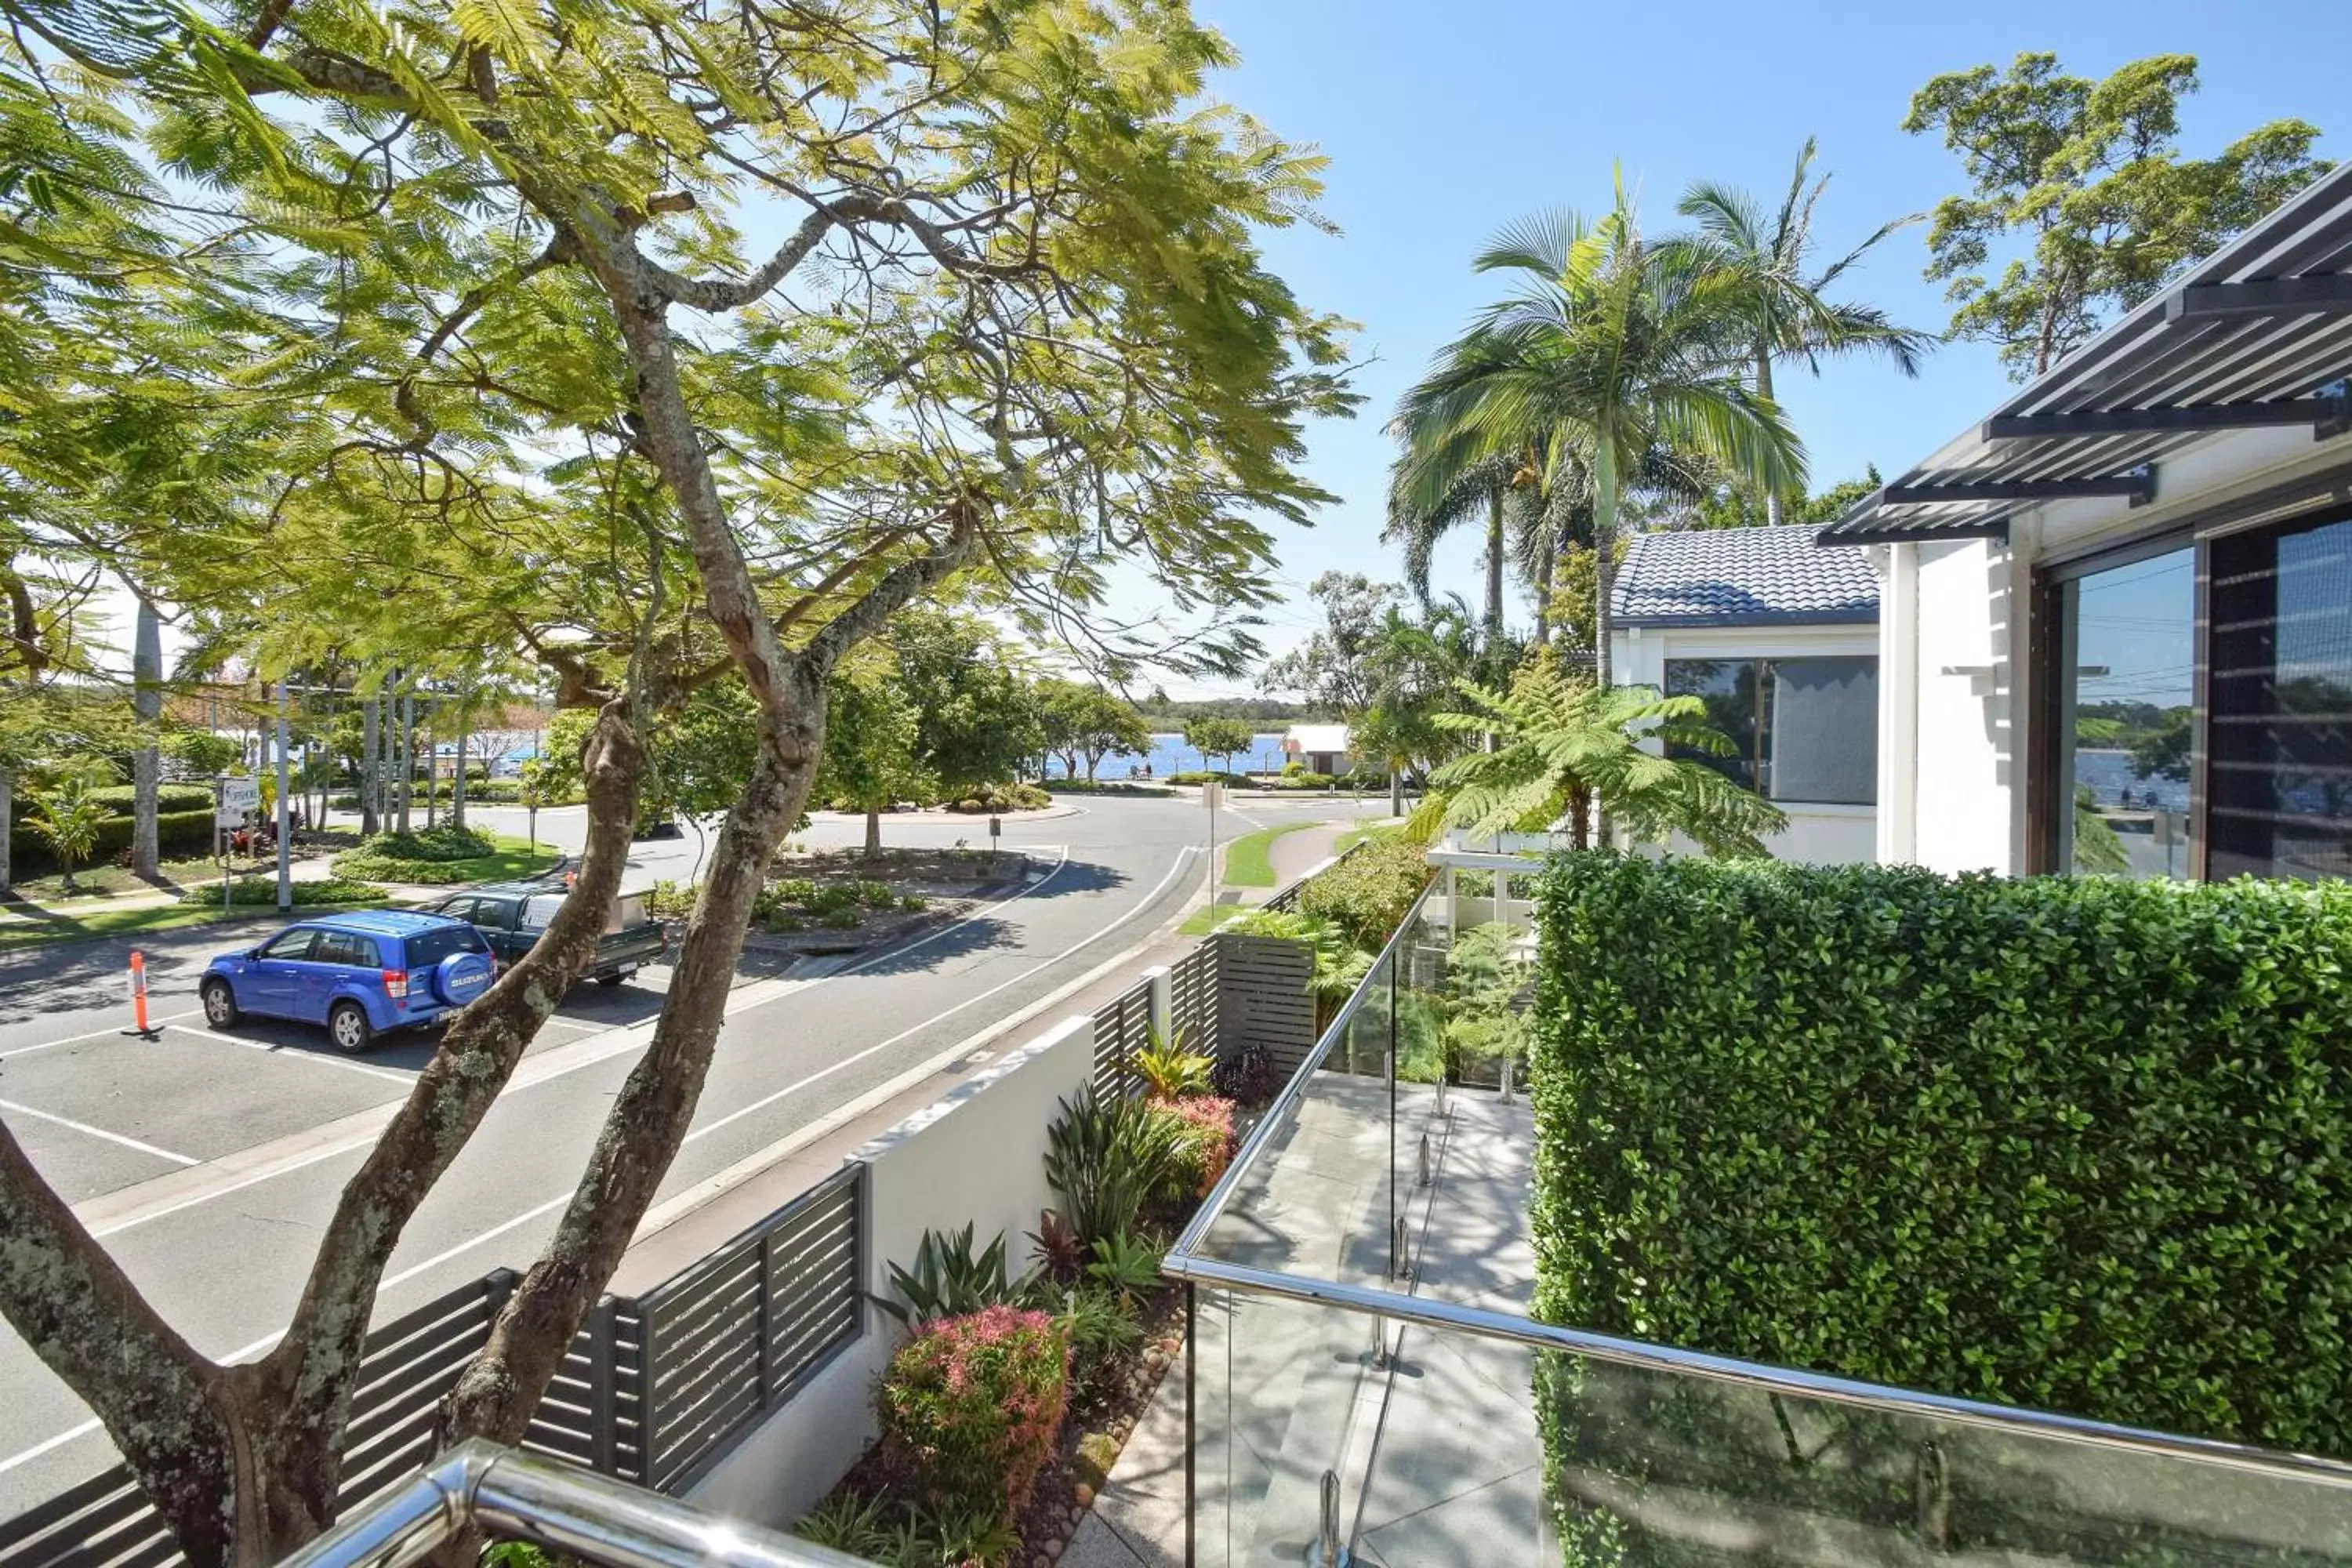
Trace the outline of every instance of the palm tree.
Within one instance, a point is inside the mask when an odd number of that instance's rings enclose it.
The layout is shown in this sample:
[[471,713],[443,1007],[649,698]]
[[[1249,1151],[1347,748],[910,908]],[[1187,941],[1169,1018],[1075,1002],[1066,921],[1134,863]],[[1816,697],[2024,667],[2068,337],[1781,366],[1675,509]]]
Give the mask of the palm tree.
[[[1433,784],[1450,792],[1445,824],[1480,835],[1544,827],[1566,816],[1576,848],[1592,843],[1596,799],[1606,799],[1612,818],[1637,842],[1660,842],[1679,832],[1712,856],[1767,855],[1763,838],[1786,826],[1780,809],[1704,763],[1672,754],[1678,750],[1731,755],[1734,742],[1705,722],[1705,706],[1696,697],[1666,697],[1647,687],[1602,687],[1564,668],[1554,656],[1540,653],[1526,661],[1504,692],[1465,682],[1459,689],[1469,710],[1440,713],[1433,721],[1441,730],[1496,735],[1497,750],[1463,754],[1434,772]],[[1653,740],[1663,744],[1664,756],[1643,749]]]
[[104,823],[111,814],[107,806],[91,795],[87,783],[79,776],[68,776],[55,788],[37,795],[27,823],[36,834],[47,842],[59,861],[62,872],[61,891],[70,893],[76,890],[75,869],[93,854]]
[[1621,181],[1613,210],[1593,224],[1565,214],[1507,229],[1475,262],[1479,270],[1511,274],[1520,284],[1515,295],[1482,311],[1468,333],[1442,352],[1427,374],[1405,396],[1391,427],[1409,443],[1408,460],[1467,465],[1466,458],[1528,453],[1548,491],[1558,489],[1579,461],[1591,474],[1593,532],[1599,561],[1596,665],[1602,686],[1609,682],[1607,598],[1613,580],[1612,542],[1621,503],[1633,479],[1654,451],[1680,451],[1709,458],[1743,480],[1774,491],[1803,485],[1802,448],[1776,406],[1742,380],[1750,341],[1744,293],[1725,284],[1707,247],[1646,244]]
[[1433,440],[1419,448],[1408,437],[1404,451],[1392,466],[1382,542],[1403,543],[1406,582],[1423,606],[1430,604],[1430,570],[1435,548],[1443,537],[1465,522],[1481,521],[1486,531],[1485,639],[1490,656],[1502,639],[1508,514],[1528,511],[1518,455],[1472,451],[1469,443]]
[[[1749,193],[1711,182],[1696,182],[1685,192],[1677,211],[1697,222],[1698,240],[1709,253],[1706,263],[1738,291],[1748,325],[1749,367],[1754,389],[1762,400],[1773,400],[1775,356],[1801,356],[1815,373],[1824,353],[1883,353],[1907,376],[1916,376],[1920,355],[1937,341],[1934,335],[1896,326],[1877,308],[1831,302],[1823,294],[1879,242],[1925,216],[1913,214],[1883,225],[1855,247],[1820,271],[1809,270],[1814,210],[1829,182],[1826,174],[1807,184],[1817,149],[1810,137],[1801,151],[1782,201],[1769,217]],[[1765,490],[1768,523],[1781,522],[1781,491]]]

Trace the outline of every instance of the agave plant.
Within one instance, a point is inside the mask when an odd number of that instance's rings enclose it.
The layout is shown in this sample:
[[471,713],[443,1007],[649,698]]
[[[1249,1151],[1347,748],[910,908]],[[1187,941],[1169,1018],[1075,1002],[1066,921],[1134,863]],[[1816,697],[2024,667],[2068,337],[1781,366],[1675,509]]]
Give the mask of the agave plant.
[[1025,1300],[1034,1283],[1033,1276],[1009,1277],[1005,1238],[1001,1232],[985,1248],[975,1253],[975,1226],[970,1224],[946,1236],[926,1229],[910,1270],[893,1262],[889,1268],[891,1286],[899,1300],[874,1297],[877,1306],[907,1327],[916,1327],[938,1318],[963,1316],[993,1306]]

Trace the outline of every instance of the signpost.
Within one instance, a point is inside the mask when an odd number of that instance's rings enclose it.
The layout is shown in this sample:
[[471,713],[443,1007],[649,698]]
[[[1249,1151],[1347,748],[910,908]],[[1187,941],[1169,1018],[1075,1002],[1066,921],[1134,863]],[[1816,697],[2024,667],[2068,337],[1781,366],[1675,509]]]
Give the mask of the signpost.
[[1202,784],[1202,801],[1208,811],[1208,869],[1204,907],[1213,919],[1218,878],[1216,861],[1216,810],[1222,803],[1225,785],[1221,781],[1212,778]]
[[[251,777],[222,775],[215,779],[215,819],[216,839],[244,825],[247,815],[259,810],[260,792],[258,780]],[[223,906],[225,911],[231,908],[229,855],[234,846],[224,840],[220,843],[223,877]]]

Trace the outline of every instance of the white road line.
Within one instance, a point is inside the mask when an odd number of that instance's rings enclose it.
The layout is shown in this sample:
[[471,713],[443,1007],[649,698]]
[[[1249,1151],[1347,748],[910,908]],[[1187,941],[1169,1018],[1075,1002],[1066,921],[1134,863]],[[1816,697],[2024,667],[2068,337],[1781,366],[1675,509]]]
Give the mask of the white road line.
[[1175,864],[1154,889],[1125,914],[1075,944],[983,992],[933,1013],[921,1023],[834,1063],[803,1079],[688,1133],[685,1141],[689,1143],[811,1086],[919,1033],[940,1020],[1019,984],[1102,939],[1155,903],[1194,857],[1204,853],[1199,846],[1186,846],[1180,849]]
[[[236,1180],[91,1227],[93,1237],[102,1239],[373,1144],[382,1132],[382,1121],[373,1121],[354,1133],[249,1172]],[[500,1100],[637,1049],[649,1038],[656,1020],[599,1031],[613,1037],[601,1041],[594,1034],[538,1057],[526,1056],[500,1096]],[[1047,877],[913,943],[885,952],[828,974],[799,980],[751,981],[733,987],[726,1010],[730,1016],[942,939],[962,927],[986,918],[1036,891],[1068,864],[1067,846]],[[387,1106],[384,1120],[394,1112]]]
[[[918,1032],[933,1022],[1029,977],[1079,951],[1132,920],[1159,899],[1192,859],[1203,852],[1199,846],[1184,846],[1171,870],[1152,892],[1124,915],[1073,946],[998,986],[938,1014],[926,1023],[835,1064],[761,1101],[688,1135],[688,1142],[788,1095],[801,1090]],[[378,1291],[393,1288],[447,1262],[481,1244],[568,1204],[573,1194],[568,1191],[383,1279]],[[1028,896],[1061,872],[1068,864],[1068,846],[1063,845],[1057,863],[1045,877],[1018,892],[912,944],[878,954],[828,975],[813,978],[790,989],[798,990],[915,950]],[[320,1152],[293,1164],[278,1167],[150,1215],[136,1215],[92,1233],[100,1237],[163,1215],[174,1213],[276,1175],[286,1173],[364,1144],[352,1142]],[[0,1460],[1,1474],[78,1439],[100,1432],[100,1423],[88,1420]],[[274,1332],[220,1359],[237,1363],[268,1350],[280,1336]],[[750,1004],[755,1006],[778,998],[762,994]]]
[[[110,1036],[125,1035],[127,1031],[119,1027],[99,1029],[33,1045],[0,1050],[0,1062],[63,1046]],[[193,1008],[182,1012],[150,1018],[151,1025],[161,1026],[181,1019],[201,1016],[201,1008]]]
[[184,1166],[193,1166],[202,1163],[194,1158],[172,1152],[115,1132],[9,1100],[0,1100],[0,1110],[58,1125],[92,1137],[115,1143]]
[[173,1024],[169,1029],[216,1042],[362,1074],[394,1083],[405,1088],[413,1085],[415,1076],[373,1067],[346,1058],[254,1039],[246,1039],[184,1024]]

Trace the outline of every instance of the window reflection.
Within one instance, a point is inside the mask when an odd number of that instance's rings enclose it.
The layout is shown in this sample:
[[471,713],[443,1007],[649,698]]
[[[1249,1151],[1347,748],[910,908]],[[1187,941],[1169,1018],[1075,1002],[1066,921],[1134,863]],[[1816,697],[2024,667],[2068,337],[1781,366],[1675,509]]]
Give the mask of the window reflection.
[[2194,552],[2186,548],[2082,577],[2064,585],[2060,609],[2058,866],[2077,872],[2186,879],[2192,867],[2190,792],[2195,653]]

